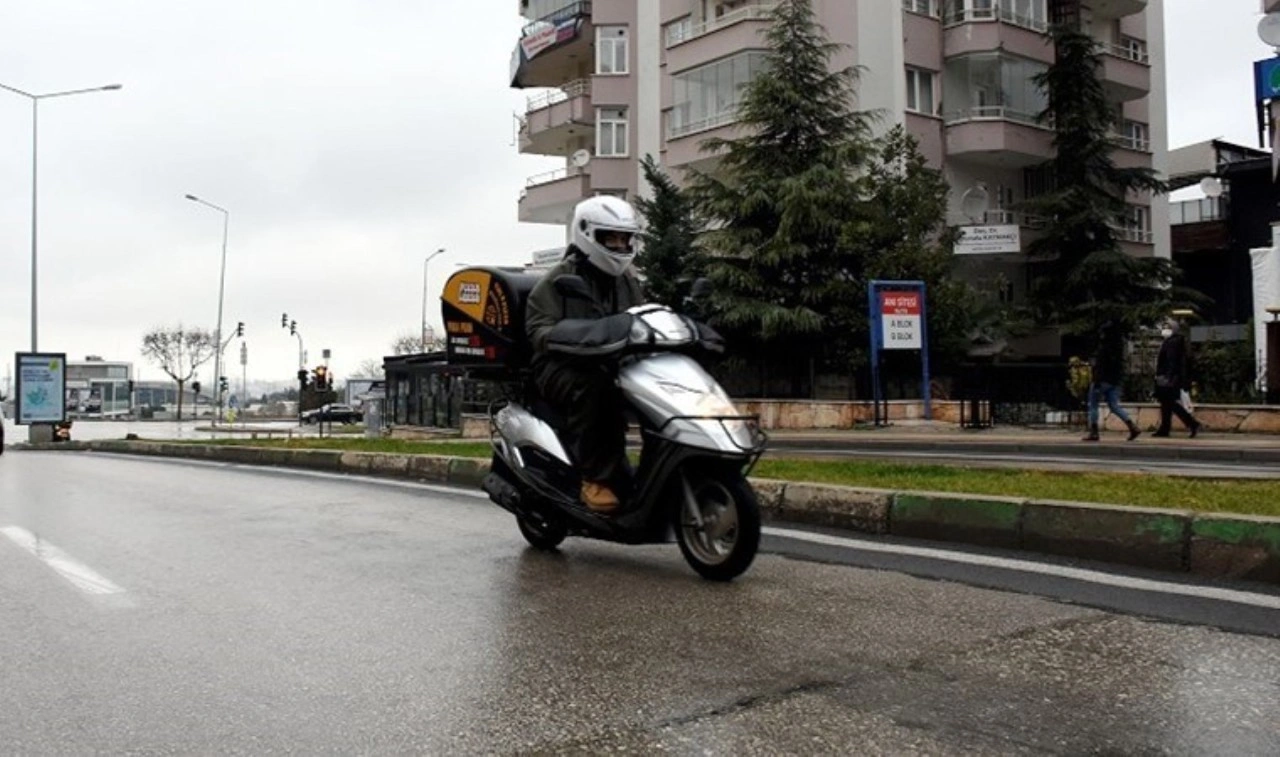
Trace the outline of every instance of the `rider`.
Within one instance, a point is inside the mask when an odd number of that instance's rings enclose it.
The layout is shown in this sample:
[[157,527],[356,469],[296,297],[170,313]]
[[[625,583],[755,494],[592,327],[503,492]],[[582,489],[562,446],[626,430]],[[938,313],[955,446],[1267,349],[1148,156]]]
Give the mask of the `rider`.
[[[593,511],[609,512],[620,503],[614,490],[625,474],[625,421],[621,396],[616,383],[616,367],[611,362],[547,351],[548,336],[555,325],[565,319],[599,319],[620,313],[645,302],[639,281],[631,269],[635,253],[633,241],[640,228],[632,205],[613,196],[597,196],[582,201],[575,207],[569,230],[569,243],[563,260],[545,274],[528,296],[526,326],[534,350],[533,377],[541,396],[565,419],[568,452],[582,472],[581,500]],[[570,273],[582,277],[594,301],[564,297],[555,287],[555,280]]]

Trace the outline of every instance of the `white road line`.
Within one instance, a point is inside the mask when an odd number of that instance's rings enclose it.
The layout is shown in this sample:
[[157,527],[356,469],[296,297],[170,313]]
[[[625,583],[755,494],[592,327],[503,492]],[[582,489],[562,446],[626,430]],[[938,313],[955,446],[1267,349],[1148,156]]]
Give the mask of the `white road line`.
[[1280,610],[1280,596],[1209,587],[1157,581],[1053,564],[921,547],[839,537],[825,534],[765,526],[762,531],[765,535],[855,550],[933,559],[950,562],[1052,576],[1127,589],[1216,600],[1270,609]]
[[61,550],[22,528],[14,526],[0,528],[1,533],[17,545],[39,559],[86,594],[95,595],[110,595],[125,593],[124,589],[69,556]]

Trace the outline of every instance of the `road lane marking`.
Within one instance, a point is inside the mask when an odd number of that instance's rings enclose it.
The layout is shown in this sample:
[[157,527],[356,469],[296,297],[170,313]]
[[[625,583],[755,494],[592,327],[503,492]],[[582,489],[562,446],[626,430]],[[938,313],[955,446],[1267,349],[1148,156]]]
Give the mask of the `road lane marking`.
[[1215,600],[1264,608],[1280,610],[1280,596],[1276,596],[1221,588],[1158,581],[1054,564],[899,544],[892,544],[840,537],[820,533],[765,526],[762,531],[765,535],[860,551],[934,559],[949,562],[1052,576],[1119,588]]
[[14,526],[0,528],[0,532],[15,544],[39,559],[85,594],[104,596],[103,595],[123,594],[125,590],[116,584],[75,560],[60,549],[22,528]]

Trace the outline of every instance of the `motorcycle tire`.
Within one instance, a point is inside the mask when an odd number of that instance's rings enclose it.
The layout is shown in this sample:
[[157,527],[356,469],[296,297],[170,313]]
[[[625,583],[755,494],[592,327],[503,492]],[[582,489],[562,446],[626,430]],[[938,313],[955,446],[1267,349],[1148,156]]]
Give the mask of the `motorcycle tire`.
[[563,542],[567,535],[567,529],[561,524],[539,519],[535,522],[534,518],[516,516],[518,527],[521,533],[529,544],[534,548],[543,551],[554,551]]
[[[716,473],[702,476],[695,475],[685,478],[677,488],[678,506],[675,511],[675,532],[680,549],[687,563],[704,578],[716,581],[730,581],[745,572],[752,562],[758,550],[761,530],[761,519],[758,501],[753,489],[742,475],[735,473]],[[696,503],[700,518],[695,520],[689,510],[690,499]]]

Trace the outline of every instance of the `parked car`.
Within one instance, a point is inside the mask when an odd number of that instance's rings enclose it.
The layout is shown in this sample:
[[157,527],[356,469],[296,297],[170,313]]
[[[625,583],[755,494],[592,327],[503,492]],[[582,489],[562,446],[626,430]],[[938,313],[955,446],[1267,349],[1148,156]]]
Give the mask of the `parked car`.
[[328,422],[333,423],[335,422],[349,424],[357,423],[363,421],[363,413],[346,404],[332,403],[315,409],[304,411],[301,416],[302,422],[307,423]]

